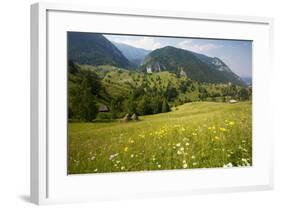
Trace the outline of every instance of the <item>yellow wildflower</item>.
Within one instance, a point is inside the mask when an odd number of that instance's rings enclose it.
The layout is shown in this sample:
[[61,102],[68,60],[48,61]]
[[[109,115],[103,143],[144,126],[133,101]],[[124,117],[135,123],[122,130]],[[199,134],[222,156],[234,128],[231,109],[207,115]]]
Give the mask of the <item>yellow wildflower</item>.
[[130,143],[133,144],[134,142],[134,140],[130,140]]
[[229,125],[233,126],[235,124],[232,120],[230,123],[229,121]]
[[221,126],[220,131],[225,132],[226,130],[226,129],[222,127]]
[[145,135],[144,134],[140,134],[139,137],[144,138],[145,138]]
[[125,147],[124,150],[124,152],[127,152],[128,151],[128,147]]

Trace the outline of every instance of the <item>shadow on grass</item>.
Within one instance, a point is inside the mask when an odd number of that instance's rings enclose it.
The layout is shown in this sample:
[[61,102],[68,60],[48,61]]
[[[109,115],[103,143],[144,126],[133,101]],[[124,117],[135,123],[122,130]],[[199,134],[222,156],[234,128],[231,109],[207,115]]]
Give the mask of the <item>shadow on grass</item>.
[[119,122],[119,119],[98,119],[91,122],[92,123],[114,123]]
[[112,123],[119,122],[119,120],[117,119],[99,119],[92,121],[84,121],[78,120],[68,119],[68,123]]
[[[87,123],[127,123],[136,122],[140,122],[141,120],[142,119],[137,120],[133,120],[125,121],[121,119],[98,119],[90,122],[85,122]],[[68,120],[68,123],[86,123],[84,122],[86,121],[72,120]]]

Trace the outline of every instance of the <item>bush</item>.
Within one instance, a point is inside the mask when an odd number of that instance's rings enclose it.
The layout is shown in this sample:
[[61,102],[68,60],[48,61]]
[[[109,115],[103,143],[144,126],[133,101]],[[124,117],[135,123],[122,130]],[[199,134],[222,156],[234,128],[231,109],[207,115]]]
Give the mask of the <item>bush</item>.
[[162,112],[169,112],[170,111],[170,107],[166,99],[164,99],[162,105]]
[[111,113],[109,112],[99,112],[96,118],[98,120],[107,120],[111,119]]

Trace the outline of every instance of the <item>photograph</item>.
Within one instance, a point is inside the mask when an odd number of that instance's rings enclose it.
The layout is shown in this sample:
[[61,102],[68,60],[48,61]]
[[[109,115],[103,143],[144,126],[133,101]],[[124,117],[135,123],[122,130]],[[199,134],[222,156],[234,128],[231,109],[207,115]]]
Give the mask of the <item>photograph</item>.
[[118,34],[72,31],[67,31],[67,56],[66,60],[67,92],[67,174],[84,174],[126,172],[177,170],[212,168],[246,168],[252,165],[252,40],[204,38],[200,37],[183,37],[130,34]]

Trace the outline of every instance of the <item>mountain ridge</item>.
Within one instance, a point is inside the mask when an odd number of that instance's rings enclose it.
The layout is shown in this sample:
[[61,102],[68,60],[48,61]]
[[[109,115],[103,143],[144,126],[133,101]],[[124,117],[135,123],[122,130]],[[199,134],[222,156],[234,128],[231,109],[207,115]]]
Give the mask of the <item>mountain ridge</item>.
[[231,70],[223,61],[216,57],[212,58],[205,55],[182,49],[171,46],[165,46],[167,47],[160,48],[153,51],[147,55],[141,68],[142,71],[150,73],[152,72],[167,71],[177,73],[184,73],[192,79],[200,82],[219,83],[227,83],[229,82],[240,85],[246,85],[240,78],[240,77],[233,72]]
[[118,48],[102,35],[101,34],[81,32],[67,32],[68,40],[68,59],[81,64],[88,64],[96,66],[105,64],[112,65],[117,67],[126,68],[130,68],[131,64],[129,61]]
[[218,57],[208,57],[208,56],[172,46],[167,46],[151,51],[131,46],[126,44],[115,42],[109,40],[101,34],[80,32],[67,32],[68,40],[68,60],[80,64],[87,64],[95,66],[104,65],[109,65],[129,70],[135,70],[148,73],[166,71],[174,73],[181,76],[187,76],[192,79],[199,82],[214,83],[231,83],[244,86],[246,85],[242,79],[237,75]]

